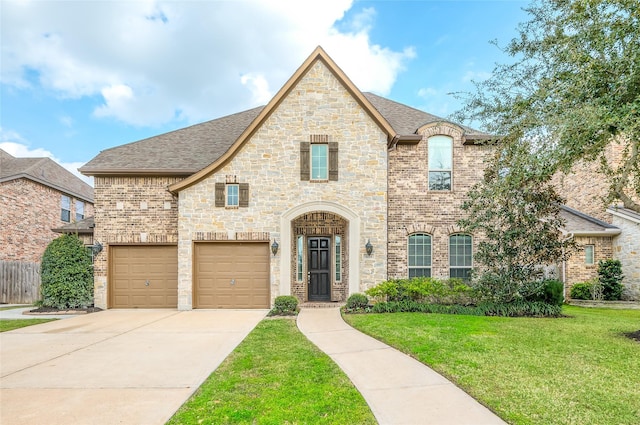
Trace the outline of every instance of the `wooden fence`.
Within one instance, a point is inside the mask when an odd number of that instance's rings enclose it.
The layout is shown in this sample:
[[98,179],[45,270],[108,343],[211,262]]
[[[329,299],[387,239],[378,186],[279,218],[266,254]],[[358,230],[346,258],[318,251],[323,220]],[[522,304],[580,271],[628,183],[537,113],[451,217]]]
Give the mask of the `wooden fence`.
[[40,286],[41,282],[40,273],[40,263],[35,263],[11,261],[4,261],[0,260],[0,303],[17,304],[31,304],[40,299]]

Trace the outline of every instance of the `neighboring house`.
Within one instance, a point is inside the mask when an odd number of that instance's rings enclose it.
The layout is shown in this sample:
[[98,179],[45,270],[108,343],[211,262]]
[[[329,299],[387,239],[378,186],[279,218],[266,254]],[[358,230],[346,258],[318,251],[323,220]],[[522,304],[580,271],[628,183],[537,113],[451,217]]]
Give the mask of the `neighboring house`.
[[268,308],[276,296],[292,294],[304,302],[344,301],[347,297],[392,277],[425,276],[468,276],[477,240],[456,228],[467,189],[482,177],[483,163],[491,149],[484,142],[488,135],[358,89],[321,48],[317,48],[267,105],[104,151],[80,169],[84,174],[95,176],[96,206],[94,240],[105,247],[95,260],[95,305],[102,308],[125,307],[230,308]]
[[39,285],[39,265],[43,253],[48,244],[59,235],[51,230],[93,215],[93,188],[49,158],[17,158],[0,149],[0,280],[2,301],[6,303],[8,285],[15,287],[17,274],[25,274],[28,268],[33,285]]
[[[574,283],[581,282],[597,277],[597,264],[599,260],[610,259],[617,259],[621,261],[623,274],[623,299],[640,300],[640,215],[629,209],[614,205],[607,208],[603,201],[608,189],[608,179],[601,173],[599,161],[579,162],[568,174],[558,174],[554,179],[559,192],[566,198],[566,205],[582,215],[605,225],[612,225],[609,231],[618,232],[610,237],[592,235],[590,240],[585,239],[585,235],[575,238],[581,250],[568,261],[576,267],[582,263],[581,268],[567,274],[567,289]],[[625,145],[617,142],[612,142],[605,151],[606,160],[614,166],[619,165]],[[595,265],[586,264],[594,257]],[[630,192],[631,197],[637,202],[640,200]]]

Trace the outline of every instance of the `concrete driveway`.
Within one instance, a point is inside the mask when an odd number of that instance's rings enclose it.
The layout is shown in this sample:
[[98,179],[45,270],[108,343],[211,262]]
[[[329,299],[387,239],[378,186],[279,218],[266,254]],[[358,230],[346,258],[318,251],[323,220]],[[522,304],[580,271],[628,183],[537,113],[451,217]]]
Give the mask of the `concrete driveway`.
[[1,333],[0,334],[0,422],[4,425],[45,423],[50,424],[164,424],[184,402],[236,347],[266,314],[268,310],[199,310],[189,311],[163,310],[109,310]]

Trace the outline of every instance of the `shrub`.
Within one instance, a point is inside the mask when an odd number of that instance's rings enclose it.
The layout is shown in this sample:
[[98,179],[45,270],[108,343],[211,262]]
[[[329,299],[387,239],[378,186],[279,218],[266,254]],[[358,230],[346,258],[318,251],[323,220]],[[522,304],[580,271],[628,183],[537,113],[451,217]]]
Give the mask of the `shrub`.
[[43,255],[41,266],[41,284],[42,306],[62,309],[69,308],[87,307],[93,304],[93,271],[91,255],[76,235],[63,235],[50,242]]
[[368,297],[364,294],[360,293],[355,293],[348,297],[345,307],[347,311],[364,311],[368,307],[369,301]]
[[274,306],[269,313],[268,316],[280,315],[284,316],[289,315],[294,315],[297,313],[298,299],[294,296],[277,296],[274,301]]
[[608,260],[600,260],[598,264],[598,271],[599,281],[602,285],[602,295],[605,300],[620,300],[622,295],[622,286],[621,282],[624,277],[622,273],[621,264],[619,260],[614,260],[610,259]]
[[459,279],[448,279],[444,280],[428,277],[415,277],[411,279],[400,279],[385,281],[374,287],[367,290],[366,294],[379,301],[418,301],[430,303],[453,304],[468,304],[472,302],[473,294],[472,288]]
[[563,303],[564,297],[563,295],[564,291],[564,287],[563,283],[557,280],[553,279],[544,279],[540,284],[538,292],[534,295],[527,298],[527,301],[534,301],[547,303],[549,304],[561,306]]
[[584,300],[588,300],[592,299],[592,283],[588,282],[580,282],[582,283],[577,283],[572,286],[570,292],[570,297],[573,299]]
[[468,306],[456,304],[450,305],[423,303],[409,300],[376,303],[371,308],[371,312],[376,313],[414,312],[447,314],[457,314],[481,316],[529,317],[556,317],[561,316],[562,309],[561,306],[535,301],[518,301],[509,303],[491,302],[487,302],[474,306]]

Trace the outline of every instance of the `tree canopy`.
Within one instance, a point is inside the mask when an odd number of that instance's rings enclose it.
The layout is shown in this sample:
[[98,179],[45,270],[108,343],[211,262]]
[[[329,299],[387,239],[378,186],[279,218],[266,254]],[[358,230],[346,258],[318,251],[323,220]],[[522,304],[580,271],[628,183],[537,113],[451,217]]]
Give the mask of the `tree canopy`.
[[[457,119],[478,121],[486,130],[500,137],[502,147],[515,144],[524,145],[516,164],[503,163],[503,167],[525,166],[533,180],[548,180],[558,171],[568,172],[578,161],[598,161],[608,184],[607,203],[619,199],[628,208],[640,213],[640,8],[637,0],[535,0],[526,10],[530,16],[530,20],[519,25],[518,34],[503,50],[514,59],[514,63],[497,65],[488,80],[476,84],[476,92],[461,96],[467,104],[457,115]],[[604,154],[611,143],[621,143],[623,147],[621,160],[613,162]]]

